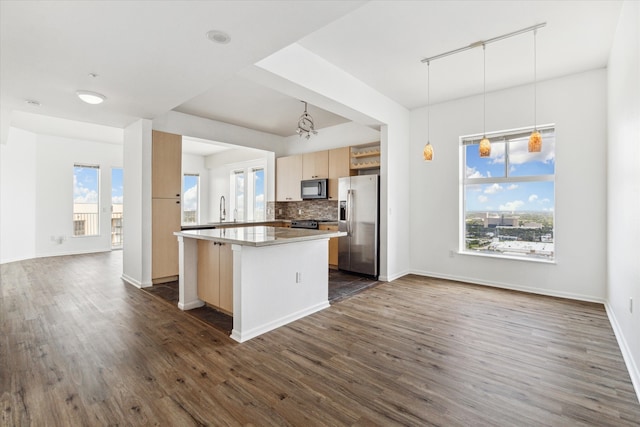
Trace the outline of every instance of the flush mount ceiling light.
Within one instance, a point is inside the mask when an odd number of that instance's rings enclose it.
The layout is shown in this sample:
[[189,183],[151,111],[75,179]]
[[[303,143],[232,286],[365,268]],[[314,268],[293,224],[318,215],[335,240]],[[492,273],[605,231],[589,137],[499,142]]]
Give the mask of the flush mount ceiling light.
[[306,139],[310,139],[311,134],[316,135],[318,132],[314,130],[314,125],[313,118],[308,114],[307,109],[307,102],[301,100],[305,105],[304,113],[300,117],[298,121],[298,127],[296,132],[300,137],[305,136]]
[[94,104],[99,104],[105,101],[107,99],[104,95],[94,92],[82,90],[79,90],[75,92],[79,98],[86,103],[96,105]]
[[[486,121],[486,57],[486,45],[498,41],[532,31],[534,32],[534,56],[535,54],[535,38],[536,30],[546,26],[546,22],[529,27],[482,41],[475,42],[463,47],[430,57],[421,60],[422,63],[427,63],[428,68],[431,61],[445,57],[471,49],[482,46],[483,48],[483,61],[484,67],[483,71],[484,75],[483,80],[483,108],[484,112],[483,125],[483,134],[487,133],[485,127]],[[490,153],[490,140],[484,135],[479,145],[480,157],[489,157]],[[428,150],[432,153],[432,149],[428,140],[423,153],[425,160],[427,160]],[[530,138],[535,142],[539,135],[534,127],[534,132]],[[534,58],[534,74],[535,72],[535,56]],[[429,107],[427,110],[429,116]],[[541,138],[540,143],[541,146]]]
[[432,161],[433,157],[433,148],[430,142],[430,64],[431,63],[427,62],[427,143],[423,150],[423,157],[425,161]]
[[226,44],[230,42],[230,36],[226,33],[222,31],[216,30],[211,30],[206,33],[206,37],[213,42],[221,44]]
[[542,139],[541,135],[537,129],[537,69],[536,46],[536,38],[537,30],[534,30],[533,33],[534,45],[533,49],[534,57],[534,119],[534,129],[529,139],[528,146],[528,152],[541,152]]

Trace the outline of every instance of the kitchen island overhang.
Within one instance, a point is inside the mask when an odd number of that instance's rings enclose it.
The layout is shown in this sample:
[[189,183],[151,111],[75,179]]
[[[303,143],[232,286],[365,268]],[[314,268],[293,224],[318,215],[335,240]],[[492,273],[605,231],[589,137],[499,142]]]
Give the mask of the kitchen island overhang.
[[328,307],[328,242],[330,238],[344,236],[344,232],[325,230],[312,230],[260,226],[250,227],[183,231],[174,233],[178,237],[179,249],[179,308],[186,311],[206,304],[198,296],[198,240],[231,245],[233,265],[233,329],[230,338],[242,342]]

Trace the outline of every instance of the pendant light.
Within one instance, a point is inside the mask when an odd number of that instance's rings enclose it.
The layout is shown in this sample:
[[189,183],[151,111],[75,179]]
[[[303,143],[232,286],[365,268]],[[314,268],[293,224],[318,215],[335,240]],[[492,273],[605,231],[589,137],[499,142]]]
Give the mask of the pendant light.
[[483,137],[480,142],[479,147],[479,154],[481,158],[490,157],[491,149],[491,145],[489,140],[486,136],[486,45],[484,42],[482,46],[483,48]]
[[430,142],[430,82],[430,64],[431,63],[427,62],[427,69],[428,73],[427,84],[427,143],[424,147],[423,152],[423,156],[425,161],[432,161],[433,157],[433,148]]
[[298,121],[298,126],[296,132],[300,138],[304,136],[307,140],[310,139],[311,135],[315,135],[318,133],[315,129],[314,121],[310,114],[308,114],[307,109],[307,101],[301,101],[305,105],[303,114],[300,117]]
[[533,30],[534,42],[534,106],[534,129],[529,139],[528,146],[528,152],[541,152],[542,139],[540,134],[537,129],[537,69],[536,46],[536,38],[537,30]]

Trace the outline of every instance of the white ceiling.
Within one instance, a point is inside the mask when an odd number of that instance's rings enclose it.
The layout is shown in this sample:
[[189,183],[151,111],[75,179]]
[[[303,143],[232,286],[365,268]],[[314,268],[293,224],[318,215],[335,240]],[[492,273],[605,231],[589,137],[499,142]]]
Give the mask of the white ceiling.
[[[542,22],[548,26],[538,31],[538,76],[541,80],[606,66],[608,56],[621,6],[621,1],[201,1],[93,1],[77,2],[55,1],[5,1],[0,1],[0,102],[4,140],[9,112],[20,111],[122,128],[140,118],[152,118],[174,110],[284,136],[293,135],[303,107],[299,100],[282,94],[243,77],[241,71],[295,41],[409,109],[426,105],[426,65],[420,59]],[[529,83],[533,80],[533,36],[525,34],[487,46],[487,91]],[[482,92],[482,49],[475,49],[431,63],[431,103]],[[319,128],[342,123],[345,118],[310,105],[309,110]],[[74,94],[79,88],[106,94],[108,101],[98,106],[83,104]],[[215,44],[204,36],[211,28],[229,32],[231,43]],[[25,104],[26,99],[39,100],[41,107]]]

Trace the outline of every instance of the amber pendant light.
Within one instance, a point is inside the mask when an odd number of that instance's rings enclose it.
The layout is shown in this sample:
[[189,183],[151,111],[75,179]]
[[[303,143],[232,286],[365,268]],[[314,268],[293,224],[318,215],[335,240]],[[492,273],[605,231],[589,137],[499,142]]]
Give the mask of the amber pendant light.
[[423,155],[424,161],[433,161],[433,148],[430,142],[430,64],[431,63],[427,62],[427,69],[428,73],[427,84],[427,143],[424,147],[423,151]]
[[533,30],[534,40],[534,129],[529,139],[528,146],[528,152],[541,152],[542,139],[541,135],[537,129],[537,69],[536,46],[536,38],[537,30]]
[[483,43],[482,48],[483,46],[483,137],[480,142],[479,147],[479,154],[481,158],[490,157],[491,150],[491,146],[490,141],[486,136],[486,44]]

